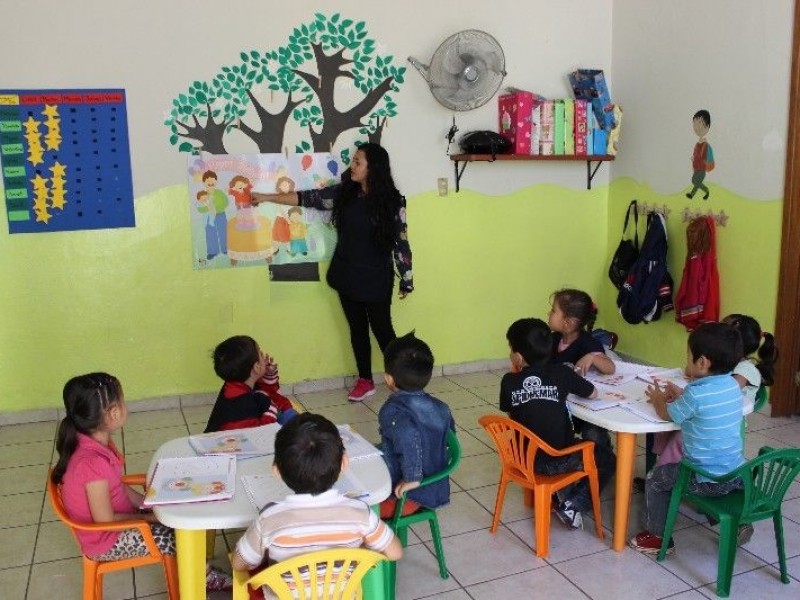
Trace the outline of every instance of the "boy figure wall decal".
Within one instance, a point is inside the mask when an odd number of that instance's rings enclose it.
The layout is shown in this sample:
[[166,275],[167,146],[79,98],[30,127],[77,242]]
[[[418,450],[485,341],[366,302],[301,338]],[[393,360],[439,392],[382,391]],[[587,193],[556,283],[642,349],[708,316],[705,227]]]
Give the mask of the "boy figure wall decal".
[[698,142],[695,144],[691,159],[693,173],[691,181],[692,185],[692,190],[685,195],[691,200],[699,189],[704,192],[703,200],[708,200],[710,193],[709,188],[703,183],[707,172],[711,171],[715,166],[712,147],[707,141],[706,137],[710,129],[711,121],[709,110],[701,109],[694,114],[693,119],[693,131],[698,137]]

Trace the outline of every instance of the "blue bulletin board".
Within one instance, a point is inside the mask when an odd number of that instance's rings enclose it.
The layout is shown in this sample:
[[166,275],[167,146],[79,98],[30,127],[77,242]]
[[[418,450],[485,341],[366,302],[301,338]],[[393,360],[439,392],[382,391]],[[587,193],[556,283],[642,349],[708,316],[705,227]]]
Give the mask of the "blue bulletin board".
[[10,234],[129,227],[135,226],[135,220],[125,94],[124,90],[79,90],[0,90],[0,160],[2,164],[3,186]]

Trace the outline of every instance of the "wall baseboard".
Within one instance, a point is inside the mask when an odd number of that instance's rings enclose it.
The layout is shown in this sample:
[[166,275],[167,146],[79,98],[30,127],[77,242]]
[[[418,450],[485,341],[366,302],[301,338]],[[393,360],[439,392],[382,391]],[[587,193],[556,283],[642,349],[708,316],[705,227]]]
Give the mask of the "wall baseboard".
[[[185,407],[211,405],[216,401],[218,390],[200,393],[158,397],[134,400],[127,403],[129,412],[139,412],[176,409]],[[305,394],[315,392],[350,388],[354,384],[356,376],[343,376],[313,380],[307,380],[281,385],[281,392],[287,395]],[[504,358],[445,365],[434,366],[433,377],[438,377],[488,371],[508,371],[509,360]],[[58,421],[64,417],[64,411],[61,407],[13,412],[0,412],[0,427],[30,423],[53,421]],[[372,374],[376,382],[383,382],[383,372]]]

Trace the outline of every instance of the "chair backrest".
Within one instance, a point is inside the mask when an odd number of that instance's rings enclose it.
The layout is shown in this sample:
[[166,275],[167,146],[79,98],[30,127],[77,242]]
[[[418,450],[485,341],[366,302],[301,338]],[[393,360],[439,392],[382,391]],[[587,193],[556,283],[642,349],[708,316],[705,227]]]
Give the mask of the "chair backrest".
[[756,392],[754,400],[754,412],[760,410],[764,405],[768,399],[768,389],[765,385],[761,385]]
[[436,482],[447,477],[457,468],[460,463],[462,454],[461,445],[454,430],[448,430],[446,439],[447,447],[446,449],[448,462],[446,467],[440,471],[423,478],[420,483],[420,487]]
[[492,438],[498,450],[500,459],[505,468],[509,469],[518,477],[525,479],[531,483],[535,483],[534,465],[536,454],[540,449],[549,453],[557,452],[554,449],[529,430],[520,424],[507,417],[498,415],[485,415],[479,418],[479,422]]
[[[267,585],[280,600],[289,599],[331,600],[361,598],[360,588],[362,579],[372,567],[380,561],[386,559],[384,555],[366,549],[337,548],[299,555],[277,563],[248,579],[246,584],[254,588]],[[233,597],[237,597],[236,589]]]
[[800,471],[800,448],[794,448],[774,449],[766,446],[761,448],[759,456],[749,461],[734,472],[743,478],[744,485],[744,504],[741,518],[743,521],[756,520],[767,517],[780,507],[786,492]]

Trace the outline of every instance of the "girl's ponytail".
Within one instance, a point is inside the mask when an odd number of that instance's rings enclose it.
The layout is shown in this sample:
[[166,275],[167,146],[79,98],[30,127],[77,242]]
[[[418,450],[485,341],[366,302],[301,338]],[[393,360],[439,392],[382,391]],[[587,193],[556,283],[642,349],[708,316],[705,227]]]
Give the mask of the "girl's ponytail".
[[758,361],[756,365],[762,377],[762,384],[770,387],[774,381],[774,364],[778,357],[778,353],[773,334],[766,332],[762,332],[763,341],[757,351]]
[[78,433],[88,435],[97,430],[102,424],[106,409],[122,399],[122,390],[120,382],[113,376],[106,373],[92,373],[74,377],[65,384],[63,392],[63,399],[66,415],[59,425],[56,441],[56,448],[59,454],[59,458],[52,472],[51,478],[54,483],[61,483],[68,464],[78,445]]

